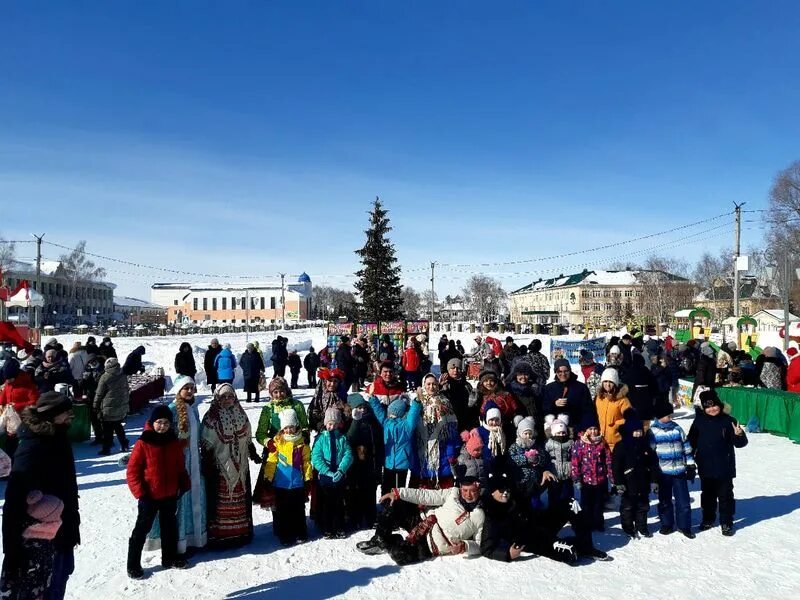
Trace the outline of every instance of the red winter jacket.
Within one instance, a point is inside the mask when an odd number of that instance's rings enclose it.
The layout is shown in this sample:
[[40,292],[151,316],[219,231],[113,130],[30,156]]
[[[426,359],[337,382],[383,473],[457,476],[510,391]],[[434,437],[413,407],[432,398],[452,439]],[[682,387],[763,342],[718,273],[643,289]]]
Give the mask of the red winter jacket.
[[184,454],[184,443],[170,434],[158,435],[148,422],[140,439],[134,446],[127,468],[127,483],[134,497],[140,499],[145,497],[157,500],[177,496],[182,492],[190,489],[190,479],[185,467]]
[[796,356],[791,360],[790,360],[786,375],[787,391],[796,393],[800,393],[800,356]]
[[419,353],[413,348],[409,348],[404,351],[402,362],[402,365],[405,371],[410,372],[415,372],[419,370],[420,364],[420,360]]
[[33,379],[29,373],[25,371],[21,371],[13,381],[7,381],[0,392],[0,406],[4,406],[8,404],[12,404],[17,413],[21,413],[24,408],[34,405],[38,399],[39,395],[39,390]]

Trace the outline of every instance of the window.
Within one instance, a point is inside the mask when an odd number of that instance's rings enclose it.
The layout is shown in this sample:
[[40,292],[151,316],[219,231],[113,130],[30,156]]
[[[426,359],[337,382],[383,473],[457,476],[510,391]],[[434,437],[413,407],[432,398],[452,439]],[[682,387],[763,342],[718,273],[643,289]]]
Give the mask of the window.
[[207,311],[208,309],[208,299],[205,297],[203,297],[202,300],[202,307],[203,311]]
[[607,311],[611,311],[612,309],[612,304],[608,303],[606,303],[605,306],[605,310]]
[[193,310],[198,310],[198,298],[194,298],[193,301]]
[[275,309],[276,307],[276,299],[274,296],[270,298],[270,309]]
[[265,297],[261,297],[260,300],[260,309],[263,310],[265,309]]
[[589,305],[588,303],[584,303],[583,306],[583,310],[585,311],[589,311]]
[[624,292],[624,296],[627,298],[632,297],[633,293],[632,290],[625,290]]
[[[226,310],[227,308],[227,298],[225,297],[224,296],[221,300],[221,304],[222,310]],[[222,321],[225,322],[225,320]]]
[[601,309],[601,305],[598,303],[593,305],[593,310],[597,312],[599,312]]
[[581,292],[582,298],[589,298],[589,290],[584,290]]
[[217,298],[212,298],[212,310],[215,311],[217,310]]
[[178,301],[176,298],[174,301],[174,305],[176,306],[178,305]]
[[247,309],[246,301],[246,297],[242,297],[241,300],[241,305],[240,305],[243,310]]

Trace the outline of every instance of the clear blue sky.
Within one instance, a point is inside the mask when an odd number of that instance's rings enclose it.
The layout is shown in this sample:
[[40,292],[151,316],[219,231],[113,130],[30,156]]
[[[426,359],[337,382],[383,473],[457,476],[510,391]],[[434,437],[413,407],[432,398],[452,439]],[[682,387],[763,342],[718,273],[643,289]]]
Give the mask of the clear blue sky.
[[[15,2],[0,7],[0,197],[4,206],[0,234],[13,240],[46,231],[47,239],[68,245],[87,238],[92,252],[174,269],[231,274],[310,273],[315,281],[348,286],[353,279],[332,277],[353,272],[371,198],[379,194],[390,210],[399,259],[406,270],[429,264],[501,262],[569,252],[659,231],[730,210],[733,199],[763,209],[773,174],[799,157],[800,121],[800,4],[792,1],[671,3],[629,2],[204,2]],[[540,274],[672,242],[663,252],[693,260],[705,249],[716,251],[733,239],[729,227],[678,244],[679,233],[588,256],[486,269],[512,290]],[[122,292],[146,297],[150,282],[174,277],[100,261]],[[439,291],[455,292],[474,268],[440,269]],[[425,271],[408,271],[404,281],[420,289],[429,285]],[[755,223],[745,225],[744,245],[758,242],[762,232]],[[45,247],[46,258],[57,258],[58,249]]]

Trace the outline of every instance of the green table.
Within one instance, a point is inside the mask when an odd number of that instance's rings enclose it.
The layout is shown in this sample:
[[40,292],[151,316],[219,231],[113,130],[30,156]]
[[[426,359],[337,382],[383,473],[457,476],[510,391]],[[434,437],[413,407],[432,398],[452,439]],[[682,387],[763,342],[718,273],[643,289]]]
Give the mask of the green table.
[[68,436],[71,442],[83,442],[89,439],[91,435],[90,413],[88,404],[82,403],[75,403],[73,406],[74,418],[68,431]]
[[761,388],[735,387],[720,387],[715,389],[721,400],[731,406],[733,416],[745,425],[753,415],[758,418],[762,431],[773,433],[786,436],[796,442],[800,442],[800,394]]

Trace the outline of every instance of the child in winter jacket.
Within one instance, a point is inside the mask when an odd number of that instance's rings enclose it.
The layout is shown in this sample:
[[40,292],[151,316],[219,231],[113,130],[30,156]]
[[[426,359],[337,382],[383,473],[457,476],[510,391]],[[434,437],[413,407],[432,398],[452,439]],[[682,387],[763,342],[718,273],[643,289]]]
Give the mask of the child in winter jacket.
[[618,429],[624,422],[623,413],[632,407],[627,397],[627,386],[620,383],[618,371],[610,368],[603,371],[595,402],[601,434],[612,452],[616,444],[622,439]]
[[494,371],[483,371],[480,375],[478,384],[476,388],[477,399],[480,406],[480,414],[484,419],[489,408],[495,407],[500,410],[504,432],[507,439],[513,439],[516,434],[514,422],[514,417],[523,412],[512,395],[508,392],[502,389],[499,377]]
[[733,480],[736,476],[735,448],[741,448],[747,445],[748,441],[744,430],[738,422],[723,411],[723,405],[713,388],[699,393],[702,410],[698,412],[688,434],[689,443],[694,448],[701,484],[701,493],[702,521],[699,529],[703,531],[712,528],[715,520],[718,502],[721,530],[724,536],[733,536],[733,519],[735,508],[735,502],[733,494]]
[[571,458],[572,478],[575,489],[580,491],[580,506],[586,511],[592,527],[596,531],[605,531],[603,512],[604,503],[608,493],[608,486],[609,480],[612,476],[612,465],[611,452],[601,434],[598,426],[591,423],[588,427],[581,427],[582,431],[572,448]]
[[621,442],[615,446],[612,457],[612,470],[618,493],[621,497],[620,512],[622,530],[631,537],[637,537],[637,533],[645,537],[653,537],[648,529],[647,517],[651,484],[654,492],[658,493],[657,472],[657,459],[645,436],[643,425],[633,409],[629,409],[624,415],[625,421],[621,428],[622,438]]
[[352,419],[346,435],[353,454],[353,463],[346,477],[347,492],[345,505],[347,526],[357,530],[362,524],[368,527],[373,527],[377,516],[376,503],[376,490],[381,481],[384,456],[383,431],[371,408],[362,395],[354,392],[347,397]]
[[383,428],[384,446],[384,464],[381,494],[384,495],[393,489],[405,486],[412,459],[412,454],[415,450],[415,436],[417,424],[421,417],[422,407],[419,401],[415,400],[411,402],[410,408],[403,398],[399,397],[391,402],[388,407],[383,405],[378,397],[374,395],[370,397],[369,403],[378,421]]
[[482,438],[478,429],[473,429],[470,431],[465,431],[461,433],[461,437],[463,444],[457,461],[458,465],[455,470],[457,480],[461,480],[465,477],[474,477],[479,481],[480,485],[481,493],[484,494],[488,492],[488,482],[489,472],[483,457],[484,443]]
[[267,445],[268,454],[263,466],[265,483],[274,492],[273,531],[283,546],[293,545],[298,540],[302,542],[308,539],[305,511],[305,504],[310,487],[312,476],[312,469],[309,447],[305,442],[296,410],[286,407],[279,414],[280,431]]
[[345,476],[353,461],[350,445],[341,430],[342,424],[342,412],[335,408],[326,409],[324,420],[325,428],[316,438],[313,447],[311,461],[319,476],[318,498],[319,502],[322,532],[325,538],[344,538],[344,508]]
[[502,464],[505,459],[507,451],[506,439],[500,409],[490,403],[486,412],[481,428],[478,430],[484,445],[483,450],[482,457],[488,471],[492,472],[496,464]]
[[[668,398],[664,398],[656,407],[656,417],[652,422],[647,436],[651,449],[655,452],[659,465],[658,485],[658,511],[661,527],[659,533],[667,535],[675,531],[675,525],[677,520],[677,529],[690,540],[695,537],[691,530],[691,512],[688,488],[688,481],[694,481],[696,474],[696,468],[691,447],[682,428],[671,419],[672,405]],[[673,507],[673,495],[675,502]]]
[[308,429],[309,424],[304,405],[293,398],[289,386],[283,377],[275,377],[269,382],[268,391],[271,400],[262,408],[255,436],[256,440],[261,444],[266,446],[269,439],[276,435],[282,428],[279,414],[286,409],[291,409],[296,413],[301,431]]
[[133,495],[138,501],[138,517],[129,541],[127,564],[128,576],[134,579],[142,579],[141,556],[147,535],[157,515],[160,521],[162,564],[164,568],[186,568],[186,562],[177,555],[178,532],[177,513],[177,502],[180,495],[191,488],[190,479],[185,467],[183,444],[178,438],[172,425],[172,413],[168,406],[160,405],[154,409],[139,440],[134,446],[127,467],[127,483]]
[[535,432],[535,422],[530,416],[520,420],[517,427],[516,441],[508,448],[508,463],[513,484],[518,497],[522,499],[525,506],[535,510],[546,508],[546,501],[542,496],[546,490],[546,484],[555,483],[557,479],[555,475],[547,453],[544,448],[536,443]]
[[572,476],[571,454],[575,441],[569,438],[568,425],[559,419],[555,419],[550,422],[549,427],[551,437],[545,442],[545,449],[553,466],[558,482],[551,488],[551,494],[555,494],[560,500],[566,500],[574,497],[574,490]]
[[22,534],[23,542],[20,552],[23,556],[15,556],[15,561],[19,566],[18,575],[12,576],[4,570],[0,585],[0,597],[17,600],[45,598],[50,587],[56,551],[54,540],[62,524],[61,516],[65,505],[57,496],[45,495],[38,489],[28,493],[26,517],[23,525],[25,528]]

